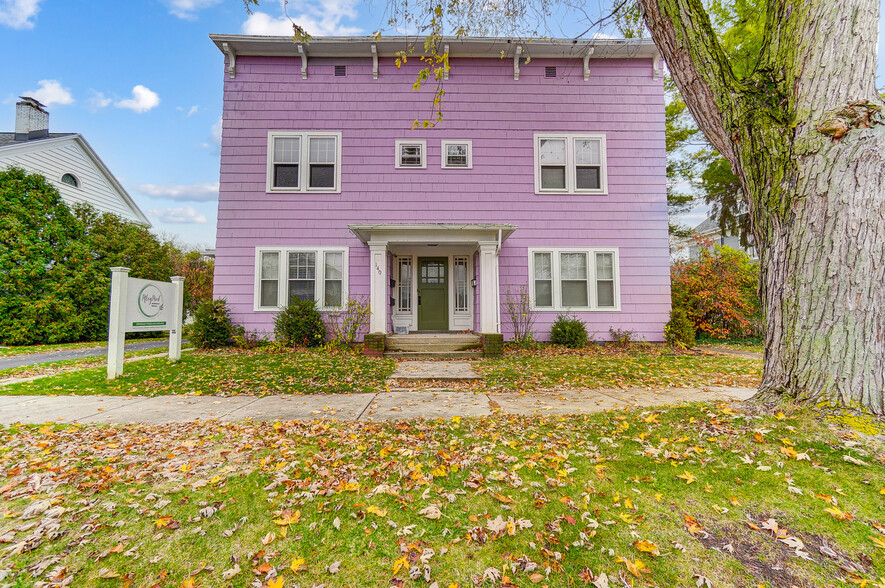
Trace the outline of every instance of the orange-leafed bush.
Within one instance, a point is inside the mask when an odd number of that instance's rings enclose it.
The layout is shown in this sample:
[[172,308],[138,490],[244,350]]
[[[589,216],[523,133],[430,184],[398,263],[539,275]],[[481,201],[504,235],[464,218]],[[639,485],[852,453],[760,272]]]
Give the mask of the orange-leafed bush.
[[701,248],[699,259],[676,262],[671,269],[672,303],[674,308],[682,308],[699,333],[715,338],[741,338],[761,335],[763,325],[761,307],[757,293],[758,267],[745,253],[726,247]]

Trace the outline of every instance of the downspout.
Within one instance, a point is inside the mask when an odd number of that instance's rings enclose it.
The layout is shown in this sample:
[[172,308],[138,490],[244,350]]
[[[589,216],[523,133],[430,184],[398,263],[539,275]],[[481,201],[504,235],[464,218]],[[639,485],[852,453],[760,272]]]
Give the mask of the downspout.
[[[497,262],[496,281],[496,290],[498,293],[498,299],[496,307],[496,323],[498,332],[502,332],[501,324],[500,293],[500,264]],[[496,262],[500,261],[498,260],[502,244],[502,230],[498,228],[498,235],[496,251]]]

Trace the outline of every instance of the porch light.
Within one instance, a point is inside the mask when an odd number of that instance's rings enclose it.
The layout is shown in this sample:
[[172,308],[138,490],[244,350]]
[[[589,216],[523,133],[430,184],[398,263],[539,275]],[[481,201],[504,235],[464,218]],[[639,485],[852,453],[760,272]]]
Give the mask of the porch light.
[[471,280],[471,286],[474,288],[476,288],[477,284],[477,280],[474,276]]

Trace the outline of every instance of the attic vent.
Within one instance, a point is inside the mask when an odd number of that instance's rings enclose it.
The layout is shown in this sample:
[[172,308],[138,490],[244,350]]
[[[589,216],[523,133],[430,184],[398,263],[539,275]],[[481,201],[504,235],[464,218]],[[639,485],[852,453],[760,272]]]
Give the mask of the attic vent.
[[334,69],[334,76],[337,77],[345,77],[346,75],[346,66],[342,65],[337,65]]
[[554,66],[548,66],[546,67],[545,68],[545,78],[556,78],[557,74],[557,68]]

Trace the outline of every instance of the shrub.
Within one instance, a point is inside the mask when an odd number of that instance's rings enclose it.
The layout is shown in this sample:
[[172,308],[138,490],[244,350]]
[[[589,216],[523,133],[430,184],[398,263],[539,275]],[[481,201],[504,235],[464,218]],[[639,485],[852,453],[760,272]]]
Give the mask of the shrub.
[[326,331],[323,321],[314,301],[304,301],[293,297],[289,305],[277,314],[274,320],[274,332],[277,340],[286,346],[291,347],[295,346],[314,347],[320,346],[324,343]]
[[520,347],[532,347],[534,343],[534,324],[536,316],[526,286],[522,284],[517,292],[506,291],[504,303],[504,308],[513,332],[513,342]]
[[665,339],[668,345],[684,348],[690,348],[695,346],[695,330],[694,326],[688,317],[684,309],[679,307],[671,309],[670,318],[664,329]]
[[225,299],[205,301],[198,306],[194,314],[194,322],[188,326],[187,336],[190,342],[200,349],[211,349],[228,345],[233,334],[233,327],[226,301]]
[[758,267],[746,254],[727,247],[715,247],[711,250],[701,247],[699,258],[695,260],[676,262],[671,269],[672,307],[682,309],[695,328],[696,332],[715,338],[746,337],[761,334],[763,325],[761,307],[757,293]]
[[556,344],[562,345],[571,348],[578,348],[587,345],[588,341],[588,334],[584,321],[574,316],[558,315],[551,329],[551,341]]
[[612,342],[619,347],[628,347],[634,340],[635,334],[634,330],[618,329],[610,327],[609,331],[612,338]]
[[249,350],[268,345],[269,342],[266,336],[256,330],[250,331],[246,330],[242,325],[233,325],[233,338],[233,345],[239,349]]
[[331,338],[331,342],[335,345],[353,346],[361,336],[367,332],[371,313],[367,296],[350,297],[341,310],[326,313],[326,324]]

